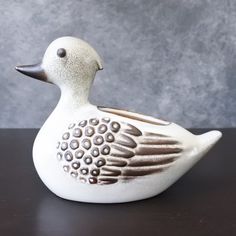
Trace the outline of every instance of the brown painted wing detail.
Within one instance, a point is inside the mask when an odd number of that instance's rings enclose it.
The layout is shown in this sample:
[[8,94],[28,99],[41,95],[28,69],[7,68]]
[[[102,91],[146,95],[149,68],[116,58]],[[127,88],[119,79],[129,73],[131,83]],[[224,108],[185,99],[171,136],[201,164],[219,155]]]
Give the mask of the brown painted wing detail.
[[116,183],[119,180],[128,180],[136,178],[140,176],[150,175],[164,171],[168,168],[181,156],[183,149],[182,144],[172,137],[161,134],[155,133],[146,132],[142,132],[136,127],[130,124],[122,123],[121,121],[121,128],[119,132],[116,137],[115,141],[111,145],[111,150],[106,166],[102,167],[101,174],[99,181],[102,184]]
[[120,116],[135,120],[151,124],[156,125],[168,125],[171,123],[166,121],[160,120],[150,116],[146,116],[138,113],[130,112],[129,111],[112,108],[101,107],[101,105],[98,109],[104,112],[105,112]]
[[[149,175],[163,171],[167,168],[181,155],[182,149],[181,145],[177,140],[157,132],[151,133],[142,131],[137,127],[131,124],[131,122],[125,123],[120,115],[115,118],[108,117],[110,114],[103,112],[107,116],[97,117],[89,117],[83,120],[79,120],[68,125],[68,126],[58,139],[56,147],[56,159],[65,173],[72,178],[76,179],[83,183],[92,184],[113,184],[119,181],[132,179],[140,176]],[[155,131],[160,127],[152,125]]]

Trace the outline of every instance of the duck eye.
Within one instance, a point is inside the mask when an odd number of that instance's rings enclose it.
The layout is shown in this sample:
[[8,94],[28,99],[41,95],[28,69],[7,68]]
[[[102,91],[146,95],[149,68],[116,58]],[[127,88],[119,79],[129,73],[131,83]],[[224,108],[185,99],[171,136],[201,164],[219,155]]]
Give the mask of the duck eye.
[[58,57],[62,58],[66,56],[66,50],[63,48],[59,48],[57,51],[57,53]]

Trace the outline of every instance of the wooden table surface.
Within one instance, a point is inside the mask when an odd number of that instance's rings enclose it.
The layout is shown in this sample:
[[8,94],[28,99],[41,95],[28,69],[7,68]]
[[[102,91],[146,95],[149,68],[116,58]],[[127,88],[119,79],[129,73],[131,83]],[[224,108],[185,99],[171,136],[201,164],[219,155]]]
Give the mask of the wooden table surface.
[[[38,131],[34,129],[1,129],[0,134],[0,148],[1,152],[0,163],[0,236],[12,235],[33,236],[67,236],[74,235],[78,236],[89,235],[130,235],[162,235],[199,235],[223,235],[228,236],[236,234],[236,129],[223,129],[223,138],[195,167],[165,192],[153,198],[132,203],[118,204],[90,204],[67,201],[59,198],[53,194],[43,185],[34,169],[31,152],[33,141]],[[196,134],[207,130],[194,130]]]

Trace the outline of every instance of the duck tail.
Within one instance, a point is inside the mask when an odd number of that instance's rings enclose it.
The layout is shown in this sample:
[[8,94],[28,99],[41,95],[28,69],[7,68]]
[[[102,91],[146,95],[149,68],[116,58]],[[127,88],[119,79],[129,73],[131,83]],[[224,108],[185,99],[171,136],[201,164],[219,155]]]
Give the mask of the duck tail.
[[214,130],[212,131],[210,131],[201,135],[198,135],[199,145],[200,153],[203,155],[209,151],[218,141],[222,136],[222,133],[220,131]]

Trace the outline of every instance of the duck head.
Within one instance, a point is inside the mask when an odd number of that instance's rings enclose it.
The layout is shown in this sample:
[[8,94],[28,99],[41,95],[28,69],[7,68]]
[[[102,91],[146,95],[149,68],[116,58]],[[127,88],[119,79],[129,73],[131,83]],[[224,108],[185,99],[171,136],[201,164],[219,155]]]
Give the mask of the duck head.
[[34,65],[30,65],[16,66],[15,69],[20,72],[26,75],[34,78],[39,80],[55,84],[59,86],[63,91],[63,88],[76,88],[81,87],[85,89],[89,88],[94,78],[97,71],[103,69],[102,62],[100,57],[97,53],[89,44],[82,40],[74,37],[63,37],[55,40],[50,44],[45,53],[42,62]]

